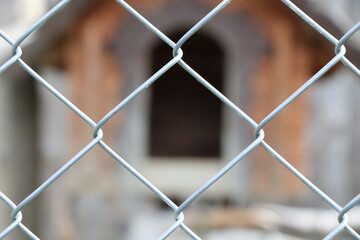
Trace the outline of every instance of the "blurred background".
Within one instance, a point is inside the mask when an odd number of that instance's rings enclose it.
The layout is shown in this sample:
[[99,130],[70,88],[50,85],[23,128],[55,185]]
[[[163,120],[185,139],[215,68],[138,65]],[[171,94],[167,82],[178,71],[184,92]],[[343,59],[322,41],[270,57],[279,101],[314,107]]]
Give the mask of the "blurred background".
[[[207,90],[179,66],[175,66],[117,114],[103,127],[104,141],[174,202],[180,204],[223,167],[254,141],[253,128],[238,115]],[[183,45],[184,59],[190,66],[258,123],[310,78],[335,56],[333,45],[278,0],[234,0],[210,22]],[[172,58],[172,49],[145,27],[113,0],[78,0],[70,3],[21,44],[23,54],[21,58],[53,86],[91,118],[97,122],[121,101]],[[337,213],[269,154],[259,146],[185,210],[185,223],[204,239],[322,239],[337,225]],[[171,209],[99,147],[95,147],[23,210],[24,223],[42,239],[110,239],[133,240],[156,239],[174,222],[174,214]],[[310,88],[265,127],[265,141],[339,205],[344,206],[360,192],[359,153],[360,84],[356,76],[341,64],[337,64]],[[0,75],[0,190],[18,204],[92,140],[93,129],[15,64]],[[213,8],[220,1],[198,0],[164,0],[142,1],[131,0],[127,2],[175,42]],[[296,0],[296,4],[339,40],[359,20],[360,2],[353,0],[330,0],[304,1]],[[40,17],[59,2],[51,0],[1,0],[0,5],[0,28],[15,40]],[[360,34],[355,34],[346,44],[348,57],[356,66],[360,66]],[[0,231],[9,226],[11,210],[0,201]],[[12,49],[4,40],[0,38],[0,65],[10,58]],[[360,210],[356,208],[350,212],[350,225],[360,231]],[[20,231],[13,231],[6,239],[27,239]],[[183,232],[177,231],[170,239],[190,239]],[[350,239],[345,233],[336,239]]]

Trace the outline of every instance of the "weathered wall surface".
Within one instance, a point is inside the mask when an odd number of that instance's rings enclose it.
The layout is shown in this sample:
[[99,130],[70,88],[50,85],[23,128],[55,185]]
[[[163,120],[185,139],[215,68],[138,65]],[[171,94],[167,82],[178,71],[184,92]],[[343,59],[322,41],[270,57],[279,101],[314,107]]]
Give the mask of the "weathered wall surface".
[[[0,190],[10,198],[15,204],[19,203],[34,189],[38,171],[37,158],[37,128],[36,124],[37,116],[36,101],[34,85],[26,77],[22,82],[7,76],[2,75],[0,83],[0,123],[1,127],[0,148]],[[3,229],[10,223],[9,213],[13,211],[1,201],[0,204],[0,228]],[[24,213],[27,217],[23,221],[34,229],[35,225],[35,215],[36,205],[32,204],[32,208],[24,209]],[[9,239],[21,239],[17,232],[11,235]]]

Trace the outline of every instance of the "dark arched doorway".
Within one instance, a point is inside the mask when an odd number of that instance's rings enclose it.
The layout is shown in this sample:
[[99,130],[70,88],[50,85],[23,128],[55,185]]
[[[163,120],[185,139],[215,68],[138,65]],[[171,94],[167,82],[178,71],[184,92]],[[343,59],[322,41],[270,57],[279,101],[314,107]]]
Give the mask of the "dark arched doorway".
[[[176,65],[158,79],[156,83],[152,85],[152,92],[150,108],[149,153],[151,157],[166,159],[172,157],[186,159],[186,157],[207,158],[220,158],[221,150],[220,146],[221,130],[221,101],[199,83],[188,73],[181,66]],[[224,65],[224,52],[221,47],[211,36],[200,32],[187,41],[182,48],[184,52],[184,61],[221,92],[223,87]],[[151,70],[153,74],[172,59],[172,50],[165,42],[159,42],[153,47],[151,55]],[[185,34],[185,31],[179,30],[168,35],[172,40],[177,41]]]

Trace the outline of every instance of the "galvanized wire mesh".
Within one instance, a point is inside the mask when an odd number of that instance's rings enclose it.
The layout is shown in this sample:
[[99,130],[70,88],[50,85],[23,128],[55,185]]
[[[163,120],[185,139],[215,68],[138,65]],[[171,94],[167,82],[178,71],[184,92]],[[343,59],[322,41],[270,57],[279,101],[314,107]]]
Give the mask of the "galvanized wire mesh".
[[[180,229],[193,239],[201,239],[195,232],[184,224],[185,214],[183,213],[194,201],[245,157],[256,148],[263,148],[289,171],[294,175],[333,209],[338,213],[338,226],[323,239],[332,239],[344,230],[354,239],[360,239],[360,235],[350,226],[348,214],[354,206],[360,203],[360,194],[342,207],[304,176],[268,144],[264,141],[265,133],[262,129],[290,104],[294,101],[337,63],[341,62],[358,77],[360,77],[360,70],[345,57],[346,49],[344,45],[360,27],[360,23],[356,24],[339,40],[334,37],[289,0],[281,0],[286,5],[312,27],[325,37],[328,41],[334,45],[335,55],[326,65],[286,99],[259,123],[255,121],[208,82],[182,59],[183,53],[181,48],[186,41],[222,10],[232,0],[225,0],[220,3],[182,36],[178,42],[174,42],[164,34],[126,2],[120,0],[116,1],[127,11],[173,49],[173,58],[159,70],[109,112],[97,123],[90,118],[44,79],[25,62],[21,58],[22,54],[21,43],[56,14],[61,14],[61,9],[68,4],[71,0],[63,0],[50,10],[16,40],[11,39],[6,33],[0,30],[0,37],[6,41],[12,48],[12,56],[0,66],[0,74],[16,63],[41,85],[50,92],[84,121],[93,128],[93,140],[90,142],[39,187],[16,206],[4,193],[0,192],[0,199],[8,205],[12,210],[11,218],[12,222],[8,227],[0,232],[0,239],[4,238],[15,229],[19,228],[31,239],[40,239],[22,223],[22,215],[21,210],[31,202],[60,177],[81,158],[98,145],[117,162],[134,176],[134,181],[139,181],[150,189],[155,195],[169,206],[174,211],[174,223],[157,239],[166,239],[173,234],[175,230]],[[101,129],[109,120],[117,114],[131,101],[144,91],[168,70],[177,64],[187,71],[195,80],[199,82],[254,129],[254,141],[248,146],[182,203],[178,206],[131,165],[103,141],[103,133]]]

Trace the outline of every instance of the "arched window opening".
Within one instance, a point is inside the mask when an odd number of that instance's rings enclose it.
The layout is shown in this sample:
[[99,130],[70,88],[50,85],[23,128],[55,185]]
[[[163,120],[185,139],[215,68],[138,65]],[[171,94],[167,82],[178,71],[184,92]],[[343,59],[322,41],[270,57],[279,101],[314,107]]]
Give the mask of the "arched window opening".
[[[152,93],[150,107],[149,154],[152,157],[207,157],[219,158],[221,153],[220,146],[221,124],[221,101],[197,81],[179,65],[176,65],[157,80],[152,86]],[[183,60],[211,84],[221,92],[223,88],[224,62],[224,52],[221,47],[211,36],[200,32],[187,41],[182,48],[184,52]],[[151,52],[151,70],[153,74],[172,59],[172,50],[165,42],[158,42]],[[184,35],[185,31],[177,31],[168,35],[172,40],[177,41]]]

